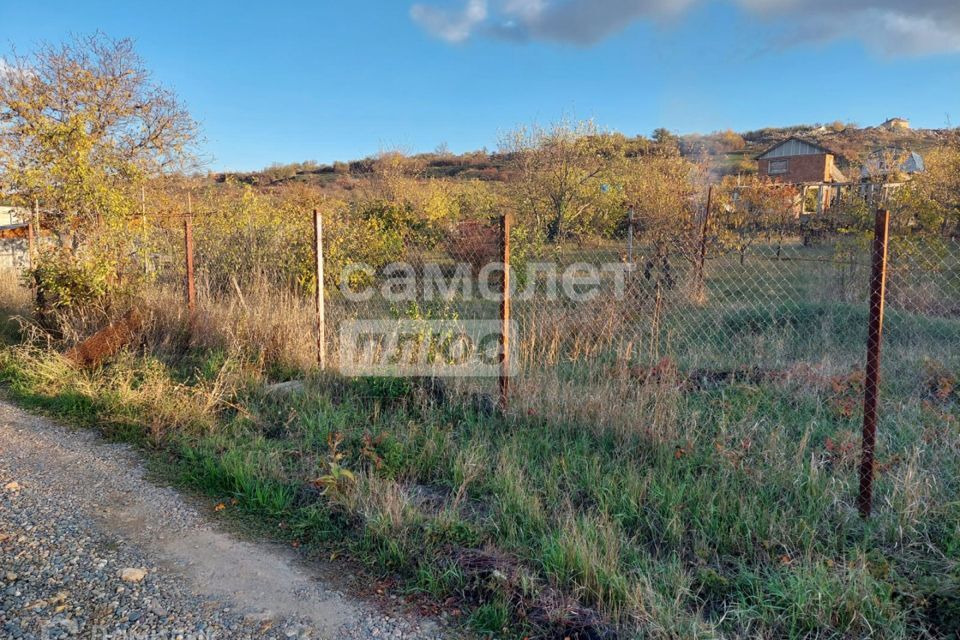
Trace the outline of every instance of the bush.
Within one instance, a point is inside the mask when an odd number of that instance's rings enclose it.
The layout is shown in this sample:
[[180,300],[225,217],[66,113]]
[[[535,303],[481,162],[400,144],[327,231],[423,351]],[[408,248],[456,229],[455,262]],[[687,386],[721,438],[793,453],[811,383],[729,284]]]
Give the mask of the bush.
[[57,249],[41,253],[34,267],[24,272],[27,286],[36,286],[46,310],[69,309],[90,304],[103,298],[110,290],[111,266],[105,262],[88,256],[78,257],[65,250]]

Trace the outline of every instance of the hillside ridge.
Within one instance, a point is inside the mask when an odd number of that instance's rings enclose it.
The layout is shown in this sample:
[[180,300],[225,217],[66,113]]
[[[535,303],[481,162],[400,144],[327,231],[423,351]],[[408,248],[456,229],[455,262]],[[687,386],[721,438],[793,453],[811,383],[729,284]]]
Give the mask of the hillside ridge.
[[[878,126],[864,127],[836,122],[831,124],[812,124],[765,128],[739,133],[730,130],[704,134],[676,134],[663,129],[656,129],[651,136],[638,135],[625,138],[636,153],[641,154],[672,147],[684,157],[705,159],[713,165],[714,172],[719,175],[748,174],[756,171],[755,157],[771,146],[795,136],[815,142],[837,153],[841,166],[859,166],[865,156],[876,149],[899,148],[923,154],[939,146],[960,139],[960,128],[919,129]],[[209,174],[218,182],[232,181],[259,186],[278,186],[285,183],[298,182],[323,186],[334,183],[340,178],[363,175],[371,172],[376,158],[368,158],[322,165],[313,161],[272,165],[261,170],[249,172],[222,172]],[[484,149],[456,155],[445,151],[420,153],[410,156],[420,175],[427,178],[501,180],[506,160],[505,154]]]

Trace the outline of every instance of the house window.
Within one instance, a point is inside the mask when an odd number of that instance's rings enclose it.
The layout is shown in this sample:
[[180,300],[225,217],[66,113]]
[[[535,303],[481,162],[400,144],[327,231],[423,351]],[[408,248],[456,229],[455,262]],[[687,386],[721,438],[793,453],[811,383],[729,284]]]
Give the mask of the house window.
[[786,174],[789,169],[789,160],[770,160],[768,167],[768,174],[773,175]]

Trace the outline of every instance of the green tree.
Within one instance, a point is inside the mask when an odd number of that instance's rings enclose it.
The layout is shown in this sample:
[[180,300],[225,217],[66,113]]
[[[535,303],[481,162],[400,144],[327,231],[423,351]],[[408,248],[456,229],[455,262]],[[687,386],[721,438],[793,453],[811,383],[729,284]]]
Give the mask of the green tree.
[[662,155],[675,156],[680,156],[680,140],[679,136],[665,128],[658,128],[653,131],[652,136],[657,146],[657,152]]
[[668,288],[674,287],[672,255],[678,253],[682,259],[693,260],[696,232],[693,225],[700,192],[698,166],[680,157],[653,155],[629,162],[626,171],[626,198],[633,205],[638,241],[650,247],[651,253],[647,256],[643,271],[645,279],[652,280],[655,271],[659,274],[658,281]]
[[897,216],[897,220],[905,220],[913,227],[914,233],[938,234],[943,237],[960,237],[960,143],[953,143],[931,151],[925,158],[925,171],[914,176],[897,195],[895,203],[896,209],[902,213]]
[[513,202],[523,223],[528,221],[552,243],[604,226],[612,211],[622,210],[622,190],[615,169],[624,157],[626,139],[600,132],[591,122],[573,124],[562,122],[548,128],[532,127],[519,129],[502,140],[501,150],[507,156],[511,178],[509,185]]
[[132,210],[140,179],[183,167],[194,158],[191,152],[197,139],[197,126],[173,93],[156,84],[129,40],[113,40],[98,33],[59,45],[44,45],[26,57],[15,53],[7,57],[5,68],[0,77],[0,180],[9,198],[24,206],[41,202],[45,225],[57,232],[60,242],[72,251],[79,249],[96,223],[123,215]]

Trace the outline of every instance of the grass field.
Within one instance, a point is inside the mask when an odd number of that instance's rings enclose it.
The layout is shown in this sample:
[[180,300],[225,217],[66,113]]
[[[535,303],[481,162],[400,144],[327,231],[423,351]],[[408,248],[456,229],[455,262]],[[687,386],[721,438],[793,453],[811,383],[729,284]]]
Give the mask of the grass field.
[[[265,392],[264,383],[301,375],[312,357],[309,302],[267,291],[205,305],[192,342],[168,297],[155,297],[143,347],[92,371],[76,371],[57,355],[38,346],[10,344],[0,357],[0,375],[17,401],[140,444],[183,484],[235,505],[229,507],[274,524],[278,535],[325,553],[347,553],[380,574],[398,577],[403,588],[456,604],[474,631],[499,637],[947,637],[960,632],[960,318],[915,310],[904,287],[888,318],[875,518],[864,523],[855,510],[866,308],[857,290],[864,272],[797,260],[768,260],[760,250],[741,267],[736,256],[710,260],[707,303],[664,291],[660,311],[652,310],[646,288],[622,300],[576,308],[529,301],[517,305],[522,366],[507,415],[493,415],[452,399],[440,402],[416,379],[347,379],[308,371],[306,392],[283,396]],[[476,306],[455,311],[485,316],[495,308]],[[678,267],[676,292],[690,279]]]

